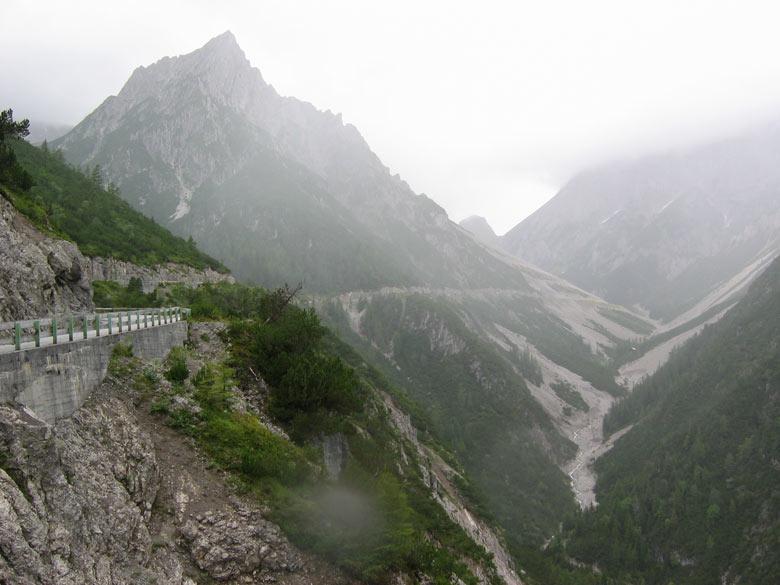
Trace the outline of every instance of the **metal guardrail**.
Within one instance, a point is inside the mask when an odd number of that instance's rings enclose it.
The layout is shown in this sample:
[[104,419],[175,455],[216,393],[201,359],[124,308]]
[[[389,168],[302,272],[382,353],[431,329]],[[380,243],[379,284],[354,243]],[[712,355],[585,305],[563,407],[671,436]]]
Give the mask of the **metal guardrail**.
[[70,314],[39,319],[0,323],[0,354],[46,346],[54,345],[149,328],[180,321],[190,315],[190,309],[179,307],[163,307],[161,308],[97,308],[94,313]]

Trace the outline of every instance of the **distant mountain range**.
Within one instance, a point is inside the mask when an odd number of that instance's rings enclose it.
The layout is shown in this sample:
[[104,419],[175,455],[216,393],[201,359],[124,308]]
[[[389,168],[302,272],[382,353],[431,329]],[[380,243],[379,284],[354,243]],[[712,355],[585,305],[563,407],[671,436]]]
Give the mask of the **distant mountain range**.
[[507,251],[615,303],[647,310],[655,318],[670,320],[690,310],[717,290],[722,298],[744,290],[744,286],[780,252],[780,125],[767,125],[753,132],[679,152],[651,156],[610,164],[581,173],[568,182],[553,199],[502,237],[501,246]]

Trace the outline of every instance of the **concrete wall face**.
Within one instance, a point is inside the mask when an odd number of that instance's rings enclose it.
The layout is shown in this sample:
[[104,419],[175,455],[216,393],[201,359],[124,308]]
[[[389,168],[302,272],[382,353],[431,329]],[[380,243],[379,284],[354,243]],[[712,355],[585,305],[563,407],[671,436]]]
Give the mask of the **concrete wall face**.
[[144,359],[164,358],[173,347],[182,345],[187,337],[187,323],[182,321],[168,325],[103,337],[0,355],[0,401],[22,404],[34,412],[37,417],[52,424],[56,419],[69,416],[82,405],[89,395],[104,379],[113,348],[120,342],[132,344],[134,355]]

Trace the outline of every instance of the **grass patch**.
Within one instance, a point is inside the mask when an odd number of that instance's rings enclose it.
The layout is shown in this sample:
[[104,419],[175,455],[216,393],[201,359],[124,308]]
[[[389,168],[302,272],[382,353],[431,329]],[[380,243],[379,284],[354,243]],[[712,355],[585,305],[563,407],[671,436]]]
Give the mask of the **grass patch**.
[[131,344],[120,342],[113,347],[108,366],[108,373],[116,377],[126,377],[131,375],[135,370],[137,366],[137,361],[133,357],[133,349]]
[[176,347],[171,350],[167,359],[167,368],[165,372],[165,378],[174,383],[181,383],[189,377],[189,370],[186,359],[187,355],[186,350],[181,347]]

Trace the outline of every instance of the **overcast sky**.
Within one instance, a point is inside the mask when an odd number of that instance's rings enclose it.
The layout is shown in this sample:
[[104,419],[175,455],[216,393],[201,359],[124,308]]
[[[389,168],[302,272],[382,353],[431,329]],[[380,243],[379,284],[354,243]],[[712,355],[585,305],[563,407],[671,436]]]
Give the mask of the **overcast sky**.
[[484,215],[501,234],[546,201],[578,169],[603,160],[684,145],[734,131],[780,112],[780,13],[771,2],[613,1],[452,2],[342,0],[280,1],[46,1],[2,0],[0,7],[0,105],[37,121],[75,124],[110,94],[116,94],[135,67],[152,63],[162,57],[190,52],[223,31],[231,29],[253,65],[284,95],[292,95],[343,115],[345,121],[355,124],[383,161],[407,180],[415,191],[428,193],[457,220],[473,213]]

